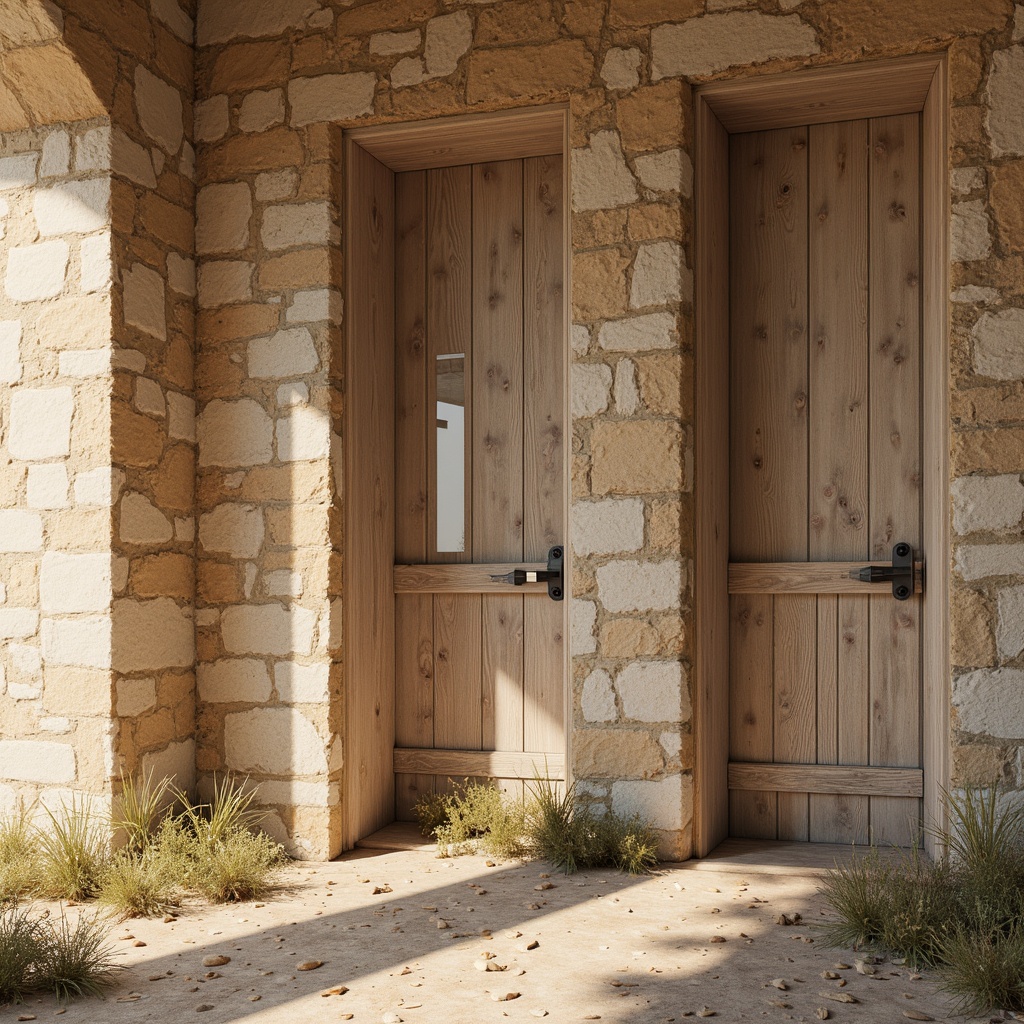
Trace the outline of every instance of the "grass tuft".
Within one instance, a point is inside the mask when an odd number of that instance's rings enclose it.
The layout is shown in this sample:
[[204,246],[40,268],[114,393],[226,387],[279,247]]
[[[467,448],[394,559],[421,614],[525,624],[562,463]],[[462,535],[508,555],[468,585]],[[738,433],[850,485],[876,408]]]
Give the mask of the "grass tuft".
[[38,922],[29,915],[27,909],[18,906],[0,910],[0,1005],[23,1000],[25,993],[31,988],[35,972],[40,956],[42,938]]
[[33,987],[52,992],[60,1002],[84,995],[101,996],[104,988],[113,982],[113,974],[120,967],[114,960],[115,952],[107,943],[105,929],[99,916],[81,913],[73,924],[63,912],[57,920],[50,918],[40,924],[41,949],[34,979]]
[[38,886],[40,877],[40,862],[38,846],[30,820],[29,810],[23,806],[15,813],[0,820],[0,906],[18,901],[32,894]]
[[174,863],[168,858],[162,857],[158,848],[148,846],[140,855],[134,855],[127,850],[121,851],[112,858],[101,876],[97,896],[97,902],[113,911],[120,919],[155,916],[164,913],[178,903],[179,881],[180,877],[174,870]]
[[124,835],[126,851],[134,855],[141,855],[148,846],[167,802],[167,795],[172,791],[170,778],[164,776],[159,783],[154,784],[151,770],[137,779],[132,776],[122,776],[118,810],[111,818],[112,827]]
[[73,795],[70,804],[62,803],[58,813],[44,807],[50,826],[39,829],[35,836],[41,855],[40,895],[55,899],[81,900],[95,896],[99,888],[100,879],[109,859],[110,845],[105,823],[91,812],[88,798]]

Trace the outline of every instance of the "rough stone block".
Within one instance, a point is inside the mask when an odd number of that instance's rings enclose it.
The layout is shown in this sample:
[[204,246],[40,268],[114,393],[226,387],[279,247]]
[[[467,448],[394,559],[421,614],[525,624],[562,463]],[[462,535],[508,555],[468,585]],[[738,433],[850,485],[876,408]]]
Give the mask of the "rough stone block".
[[609,90],[624,91],[635,88],[639,83],[639,68],[642,57],[640,50],[635,47],[624,48],[618,47],[613,47],[608,50],[600,70],[600,76]]
[[311,655],[317,616],[312,610],[295,605],[283,605],[275,603],[262,605],[238,605],[224,609],[221,620],[224,649],[231,654],[256,654],[282,656],[292,654]]
[[634,262],[630,293],[630,306],[635,309],[649,306],[670,304],[684,299],[689,302],[692,298],[692,273],[683,265],[681,246],[676,242],[661,241],[641,245]]
[[273,456],[273,422],[262,406],[249,398],[235,401],[211,401],[198,417],[197,425],[199,460],[199,466],[245,467],[270,462]]
[[126,673],[193,666],[195,660],[194,623],[190,610],[182,607],[170,598],[163,597],[150,600],[119,599],[113,602],[112,661],[114,670]]
[[1017,160],[992,169],[992,183],[989,197],[1000,241],[1004,250],[1009,253],[1017,253],[1024,252],[1024,206],[1020,198],[1024,193],[1024,160]]
[[952,701],[955,714],[955,726],[965,732],[986,735],[997,738],[1018,739],[1024,735],[1024,670],[1016,668],[980,669],[964,674],[953,680]]
[[5,281],[5,289],[9,298],[16,302],[29,302],[50,298],[59,294],[64,288],[70,254],[68,243],[62,240],[54,240],[46,242],[10,248]]
[[156,681],[152,676],[142,678],[118,679],[116,686],[116,715],[121,718],[135,718],[153,709],[157,703]]
[[254,265],[246,261],[220,260],[203,262],[198,271],[198,301],[200,307],[209,308],[217,307],[234,302],[251,300],[252,296],[252,284]]
[[965,580],[970,581],[990,577],[1014,575],[1024,575],[1024,543],[1010,543],[1012,544],[961,545],[956,548],[955,557],[956,569]]
[[23,368],[20,356],[20,344],[22,333],[22,324],[20,320],[5,320],[0,322],[0,383],[6,384],[17,383],[21,379]]
[[1018,528],[1024,515],[1024,487],[1018,474],[1007,474],[998,476],[968,476],[955,479],[952,484],[954,528],[958,534],[963,535],[981,531],[999,531]]
[[319,360],[312,337],[308,329],[303,327],[277,331],[272,335],[253,339],[248,345],[247,360],[249,375],[254,378],[273,378],[300,377],[315,371],[319,365]]
[[316,122],[349,120],[372,112],[376,78],[374,74],[365,71],[347,74],[330,74],[307,78],[296,78],[291,80],[288,87],[288,93],[291,110],[291,124],[298,127]]
[[182,96],[178,89],[150,72],[143,64],[139,63],[136,67],[134,79],[135,87],[135,102],[141,128],[170,155],[176,155],[181,147],[183,136],[183,109]]
[[281,569],[264,573],[264,585],[268,596],[285,597],[301,597],[303,592],[303,583],[302,574],[288,569]]
[[39,172],[41,178],[65,176],[70,171],[71,151],[71,144],[69,132],[62,130],[57,130],[48,135],[43,143]]
[[276,37],[285,31],[303,26],[307,19],[319,9],[319,0],[218,0],[218,2],[199,8],[196,26],[196,37],[199,47],[243,38]]
[[614,812],[627,818],[636,815],[643,817],[656,828],[667,831],[680,830],[683,825],[683,806],[692,807],[692,781],[689,776],[671,775],[659,780],[618,780],[612,783],[612,808]]
[[599,567],[596,572],[598,593],[601,603],[611,613],[679,608],[683,581],[681,567],[678,561],[668,560],[653,562],[643,562],[635,560],[618,560]]
[[591,444],[593,459],[591,482],[594,494],[636,494],[680,491],[682,484],[682,435],[677,423],[666,421],[599,421],[594,424]]
[[993,53],[988,86],[988,102],[987,125],[993,153],[997,156],[1024,155],[1024,107],[1019,100],[1024,91],[1024,46],[1016,45]]
[[83,293],[104,292],[109,290],[111,279],[111,237],[109,231],[83,239],[80,245],[80,288]]
[[[29,608],[14,608],[0,607],[0,640],[25,639],[35,636],[39,628],[39,612]],[[3,681],[3,671],[0,667],[0,687]]]
[[74,748],[69,744],[38,740],[0,740],[0,778],[18,781],[47,784],[72,783],[76,778],[76,761]]
[[1003,660],[1012,660],[1024,651],[1024,585],[1000,589],[997,600],[998,618],[995,632],[998,652]]
[[472,20],[467,11],[457,11],[430,19],[427,23],[425,34],[424,58],[427,74],[431,77],[441,77],[450,75],[456,71],[460,57],[467,52],[472,42],[473,28]]
[[597,609],[595,602],[577,599],[572,601],[571,610],[570,653],[575,656],[595,653],[597,648],[596,639],[594,633]]
[[226,554],[236,559],[251,559],[257,557],[262,547],[264,538],[264,525],[260,509],[252,505],[232,503],[220,505],[212,511],[199,517],[199,539],[202,549],[208,553]]
[[327,772],[326,746],[312,722],[299,711],[289,708],[259,708],[227,715],[224,724],[224,741],[227,766],[232,771],[288,776],[317,775]]
[[90,180],[65,183],[51,188],[36,190],[33,197],[33,214],[40,233],[44,236],[54,236],[74,233],[85,234],[108,226],[110,222],[110,178],[96,178]]
[[614,387],[613,391],[616,411],[621,416],[632,416],[636,413],[639,406],[639,393],[636,380],[636,367],[632,360],[626,359],[620,359],[616,365]]
[[615,688],[620,698],[625,716],[630,719],[646,722],[678,722],[690,720],[689,698],[684,682],[681,665],[677,662],[635,661],[620,672],[615,681]]
[[643,186],[653,191],[690,196],[692,192],[693,170],[689,155],[682,148],[667,149],[660,153],[638,156],[635,162],[637,174]]
[[1014,380],[1024,377],[1024,309],[1011,308],[995,313],[985,313],[972,330],[975,369],[980,375],[1001,380]]
[[637,775],[649,777],[660,772],[664,766],[664,755],[658,742],[646,731],[620,729],[578,729],[574,735],[572,748],[575,774],[582,778],[618,778],[624,775]]
[[86,554],[71,554],[50,551],[43,555],[40,576],[40,604],[43,611],[48,613],[71,612],[98,612],[108,610],[111,600],[111,557],[108,553]]
[[229,125],[229,97],[225,94],[216,94],[196,104],[194,116],[195,122],[195,137],[197,142],[207,142],[214,141],[222,137],[227,133]]
[[330,458],[330,420],[327,413],[309,406],[298,406],[279,418],[276,425],[278,458],[283,462],[307,461]]
[[312,703],[324,703],[328,700],[329,664],[302,665],[291,661],[284,661],[276,664],[274,670],[274,680],[278,698],[281,702],[289,704]]
[[387,55],[408,53],[418,49],[421,41],[421,33],[418,28],[406,31],[398,32],[383,32],[370,35],[369,48],[371,54]]
[[572,393],[572,414],[574,419],[593,417],[606,411],[609,405],[612,374],[611,368],[602,363],[575,363],[571,369]]
[[328,204],[320,202],[270,206],[264,211],[261,233],[263,244],[268,249],[277,250],[306,245],[317,244],[326,245],[330,240],[331,218]]
[[69,503],[68,493],[69,483],[66,465],[62,463],[47,463],[29,466],[27,484],[27,503],[29,508],[42,509],[59,509],[68,507]]
[[134,545],[154,545],[168,543],[173,538],[173,528],[169,519],[143,494],[136,492],[128,492],[122,499],[120,505],[119,537],[122,542]]
[[580,555],[605,554],[638,551],[643,545],[644,523],[643,502],[637,498],[574,502],[572,508],[572,529],[571,534],[573,550]]
[[615,696],[610,675],[603,669],[596,669],[588,675],[584,682],[581,699],[581,705],[584,719],[589,722],[614,722],[617,716]]
[[213,703],[227,703],[238,702],[263,703],[271,698],[270,675],[264,662],[254,659],[239,658],[235,659],[221,659],[212,663],[200,664],[197,670],[198,693],[200,700]]
[[250,237],[249,226],[253,208],[250,187],[244,183],[218,183],[208,185],[201,189],[196,199],[196,248],[198,253],[212,253],[236,251],[248,247]]
[[76,504],[87,506],[110,507],[113,503],[120,488],[121,477],[119,472],[105,466],[77,473],[74,482],[74,495]]
[[951,257],[954,262],[969,262],[987,258],[992,252],[989,218],[984,204],[980,199],[955,204],[952,209],[951,228]]
[[166,300],[164,279],[158,272],[142,264],[136,263],[123,274],[123,313],[125,323],[162,341],[167,339]]
[[470,54],[467,81],[467,99],[470,104],[500,102],[507,99],[510,82],[516,83],[516,94],[524,99],[557,96],[579,88],[580,83],[591,83],[594,71],[594,60],[582,39],[564,39],[542,45],[509,47],[490,49],[476,49]]
[[572,181],[573,209],[579,211],[602,209],[626,205],[639,199],[634,178],[626,165],[618,135],[612,131],[602,131],[593,135],[589,146],[573,150],[572,169]]
[[73,618],[45,618],[42,623],[42,653],[46,666],[75,666],[108,670],[111,668],[111,620],[109,616],[81,616]]
[[190,297],[195,297],[197,292],[196,283],[196,270],[194,260],[174,253],[169,253],[167,259],[167,282],[169,287],[173,292]]
[[35,184],[40,154],[34,152],[3,157],[0,159],[0,192],[17,189]]
[[295,293],[286,313],[286,321],[296,323],[311,323],[325,321],[341,323],[341,296],[337,291],[326,288],[300,290]]
[[677,346],[676,318],[674,314],[665,312],[630,317],[622,320],[609,321],[603,324],[598,335],[598,344],[606,350],[632,352],[673,348]]
[[8,450],[14,458],[29,461],[68,456],[70,452],[72,415],[74,411],[74,391],[69,387],[18,389],[11,394]]
[[244,132],[261,132],[274,125],[283,123],[285,118],[285,105],[283,88],[282,89],[259,90],[248,93],[243,100],[239,111],[238,120],[239,129]]

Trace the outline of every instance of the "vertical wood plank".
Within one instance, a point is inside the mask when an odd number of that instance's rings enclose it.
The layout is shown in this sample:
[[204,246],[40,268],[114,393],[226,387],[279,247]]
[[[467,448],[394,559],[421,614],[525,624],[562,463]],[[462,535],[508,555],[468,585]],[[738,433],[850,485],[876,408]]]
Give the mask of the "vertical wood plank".
[[[730,760],[769,762],[773,760],[772,688],[773,632],[773,604],[771,595],[732,595],[730,599]],[[730,794],[730,834],[737,837],[771,839],[777,838],[777,796],[774,792],[736,791]]]
[[434,613],[435,659],[434,745],[438,748],[480,750],[482,741],[482,695],[480,681],[482,649],[481,622],[481,595],[435,594],[433,599]]
[[346,147],[347,196],[346,201],[346,340],[345,379],[359,384],[345,393],[343,414],[345,439],[344,563],[343,568],[346,702],[345,715],[345,809],[343,843],[345,847],[394,820],[395,789],[392,757],[395,735],[395,630],[393,575],[395,542],[394,475],[395,398],[394,389],[395,316],[394,297],[394,174],[350,140]]
[[[816,692],[817,700],[816,723],[816,764],[838,764],[838,660],[837,655],[838,595],[818,595],[816,613]],[[834,795],[810,793],[808,838],[813,842],[840,842],[834,836],[840,832],[836,822],[839,812]]]
[[[427,561],[427,543],[428,447],[427,388],[426,313],[426,174],[421,170],[395,175],[395,560],[400,563],[418,563]],[[429,595],[396,596],[395,744],[419,747],[433,746],[433,668],[432,603]],[[396,816],[401,820],[413,820],[412,809],[419,797],[433,788],[433,776],[400,774],[395,777]]]
[[482,744],[484,750],[523,751],[524,675],[524,600],[529,601],[522,594],[486,595],[482,600],[482,669],[481,674],[482,696]]
[[[809,130],[809,196],[810,458],[809,558],[816,561],[868,558],[868,122],[860,120],[811,126]],[[818,737],[820,763],[867,763],[821,759],[839,757],[834,738],[840,733],[840,713],[848,731],[843,740],[852,756],[867,755],[853,739],[866,736],[866,694],[859,688],[867,678],[849,670],[850,638],[825,637],[819,628],[818,643],[827,643],[832,656],[829,680],[819,680],[819,695],[827,689],[833,721],[826,721],[819,703],[819,726],[830,738]],[[812,794],[812,838],[826,842],[850,842],[866,823],[867,799],[863,797]],[[832,598],[829,611],[834,628],[839,629],[839,602]],[[845,667],[840,679],[837,657],[841,649]],[[867,644],[858,628],[857,644]]]
[[[468,166],[427,170],[427,383],[428,481],[433,499],[428,502],[428,552],[430,562],[464,562],[472,560],[472,474],[473,468],[472,451],[473,389],[470,385],[473,363],[472,340],[472,171]],[[437,409],[436,364],[439,354],[463,353],[465,357],[465,429],[466,433],[465,480],[465,551],[458,553],[437,551],[437,501],[436,430],[431,412]]]
[[524,202],[524,319],[524,559],[544,561],[551,546],[565,544],[562,501],[565,434],[563,398],[564,321],[562,160],[560,156],[530,158],[523,162]]
[[[527,639],[525,654],[525,679],[524,710],[525,749],[530,750],[559,753],[565,749],[564,694],[564,604],[555,602],[542,595],[525,597],[525,635]],[[538,770],[543,770],[543,765],[538,765]]]
[[474,351],[471,386],[474,394],[472,507],[473,513],[473,559],[479,561],[510,561],[523,559],[523,227],[522,160],[473,165],[472,174],[473,191],[472,246],[473,255],[472,320]]
[[[774,739],[773,760],[786,763],[814,763],[816,758],[816,683],[817,655],[815,641],[817,626],[816,595],[776,595],[774,603],[774,638],[773,719]],[[809,801],[806,793],[778,793],[778,836],[780,840],[805,841],[809,838]]]
[[[920,551],[920,406],[920,156],[919,152],[920,114],[871,119],[870,236],[870,386],[871,390],[869,507],[870,557],[888,560],[894,542],[907,541]],[[898,603],[888,594],[870,599],[871,681],[870,763],[894,766],[920,765],[920,597]],[[919,801],[909,799],[871,797],[871,830],[874,841],[910,845],[919,816]]]
[[[867,595],[841,595],[838,607],[838,662],[839,684],[838,727],[838,751],[840,764],[859,765],[869,764],[870,688],[870,661],[871,639]],[[849,796],[837,805],[841,812],[839,820],[844,830],[836,841],[861,844],[870,842],[869,817],[869,796]]]

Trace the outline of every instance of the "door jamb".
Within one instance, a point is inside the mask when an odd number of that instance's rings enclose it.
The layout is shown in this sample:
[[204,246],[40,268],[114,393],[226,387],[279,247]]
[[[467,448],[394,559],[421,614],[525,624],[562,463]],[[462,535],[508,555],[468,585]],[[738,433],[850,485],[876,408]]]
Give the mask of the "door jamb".
[[[946,825],[942,794],[949,783],[949,571],[950,531],[947,506],[949,489],[948,262],[948,76],[946,52],[713,83],[695,89],[695,494],[696,500],[694,714],[694,854],[704,857],[728,836],[728,757],[729,615],[727,585],[729,518],[729,366],[728,139],[729,133],[911,112],[922,113],[922,304],[924,548],[928,556],[928,577],[922,611],[923,638],[922,749],[924,773],[924,821],[942,828]],[[925,847],[931,855],[938,852],[936,838],[925,833]]]

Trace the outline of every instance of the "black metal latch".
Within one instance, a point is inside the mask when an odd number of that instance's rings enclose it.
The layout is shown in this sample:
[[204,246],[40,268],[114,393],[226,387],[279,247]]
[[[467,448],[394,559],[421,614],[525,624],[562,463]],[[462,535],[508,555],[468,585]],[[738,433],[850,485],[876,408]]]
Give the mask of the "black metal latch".
[[530,570],[518,568],[513,570],[506,574],[491,575],[491,580],[497,582],[503,582],[516,586],[521,586],[527,583],[546,582],[549,597],[556,601],[562,601],[564,596],[563,575],[564,552],[562,546],[555,546],[548,550],[547,570]]
[[871,583],[891,581],[893,597],[901,601],[909,599],[915,588],[915,573],[912,546],[905,542],[899,542],[892,549],[892,566],[872,565],[850,571],[850,578]]

